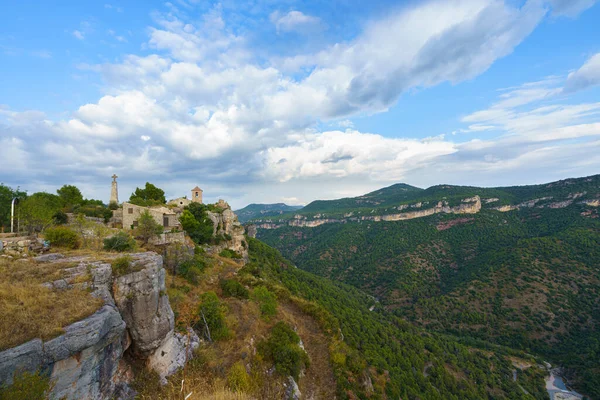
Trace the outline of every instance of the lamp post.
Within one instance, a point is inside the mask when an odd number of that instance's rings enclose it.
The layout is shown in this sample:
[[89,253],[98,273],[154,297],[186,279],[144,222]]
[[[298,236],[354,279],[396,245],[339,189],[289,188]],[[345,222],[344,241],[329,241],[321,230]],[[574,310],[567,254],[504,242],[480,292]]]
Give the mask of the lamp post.
[[11,206],[11,233],[14,233],[14,214],[15,202],[20,198],[17,196],[12,199]]

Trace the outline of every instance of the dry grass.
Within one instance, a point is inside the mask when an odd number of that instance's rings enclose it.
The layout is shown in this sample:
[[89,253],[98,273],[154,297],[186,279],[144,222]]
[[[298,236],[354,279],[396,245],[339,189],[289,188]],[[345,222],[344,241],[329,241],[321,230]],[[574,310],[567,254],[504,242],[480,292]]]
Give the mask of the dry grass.
[[0,259],[0,351],[18,345],[35,338],[50,339],[63,333],[63,328],[68,325],[92,314],[101,306],[102,301],[94,297],[87,291],[76,289],[56,291],[43,287],[39,283],[55,280],[64,277],[64,269],[73,267],[73,263],[39,263]]

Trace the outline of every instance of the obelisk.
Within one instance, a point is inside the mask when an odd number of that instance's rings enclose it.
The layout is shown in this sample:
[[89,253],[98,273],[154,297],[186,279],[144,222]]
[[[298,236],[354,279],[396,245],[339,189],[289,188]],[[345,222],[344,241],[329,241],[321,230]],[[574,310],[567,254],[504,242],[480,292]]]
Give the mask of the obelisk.
[[116,179],[118,178],[118,177],[115,173],[112,177],[113,179],[111,187],[111,190],[110,203],[114,203],[118,205],[119,204],[118,195],[118,188]]

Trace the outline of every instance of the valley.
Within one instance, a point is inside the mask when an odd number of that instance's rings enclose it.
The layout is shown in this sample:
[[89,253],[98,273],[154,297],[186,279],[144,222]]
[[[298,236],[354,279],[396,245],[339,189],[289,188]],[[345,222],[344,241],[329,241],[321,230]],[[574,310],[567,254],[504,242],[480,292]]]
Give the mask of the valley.
[[[600,175],[533,186],[501,188],[479,188],[442,185],[424,190],[396,185],[357,198],[315,202],[295,213],[256,221],[259,238],[276,247],[300,268],[362,289],[377,297],[384,309],[424,329],[452,335],[466,341],[488,341],[535,354],[563,367],[564,376],[577,388],[593,398],[600,396],[600,347],[600,222],[598,218],[598,200],[600,196]],[[456,206],[475,196],[481,198],[481,208],[476,212],[464,214],[442,212],[396,221],[382,219],[394,208],[445,201]],[[337,215],[367,213],[370,219],[297,226],[296,221],[330,220]]]

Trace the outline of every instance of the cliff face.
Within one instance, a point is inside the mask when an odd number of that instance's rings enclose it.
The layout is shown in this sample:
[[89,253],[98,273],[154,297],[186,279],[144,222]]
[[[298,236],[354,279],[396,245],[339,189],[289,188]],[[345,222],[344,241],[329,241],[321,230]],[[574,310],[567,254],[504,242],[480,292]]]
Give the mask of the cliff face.
[[213,221],[214,227],[213,235],[216,236],[223,235],[228,239],[222,244],[217,246],[215,251],[219,251],[226,248],[236,251],[246,258],[248,253],[247,245],[244,234],[245,234],[245,230],[242,224],[238,220],[235,214],[225,202],[223,207],[225,207],[221,213],[213,212],[208,212],[208,217]]
[[[464,214],[473,214],[478,213],[481,209],[481,200],[479,196],[463,199],[459,205],[451,207],[446,201],[439,201],[434,207],[413,211],[392,214],[369,216],[352,216],[352,213],[348,213],[342,218],[336,219],[324,218],[319,214],[315,215],[314,219],[308,220],[304,215],[296,215],[292,220],[266,221],[256,221],[255,226],[260,229],[276,229],[284,226],[305,227],[316,227],[324,224],[333,223],[342,223],[364,221],[372,221],[376,222],[383,221],[398,221],[419,218],[439,213]],[[423,204],[419,202],[413,205],[401,205],[396,209],[401,210],[409,208],[422,208]]]
[[[69,279],[44,284],[56,289],[82,285],[93,291],[93,295],[104,300],[104,305],[91,316],[66,327],[63,335],[47,341],[35,339],[14,348],[0,352],[0,382],[11,385],[15,372],[22,371],[34,372],[41,371],[49,374],[54,383],[51,398],[79,399],[88,398],[98,399],[129,398],[131,394],[127,384],[128,366],[123,357],[125,351],[130,351],[135,357],[145,359],[148,367],[154,370],[163,378],[173,373],[184,364],[199,343],[198,337],[192,332],[184,337],[174,331],[174,316],[165,291],[165,271],[162,264],[162,257],[153,252],[131,254],[133,272],[122,276],[114,276],[110,264],[91,261],[84,258],[69,258],[43,256],[39,261],[56,262],[78,262]],[[91,281],[82,283],[80,278],[87,273],[91,274]]]

